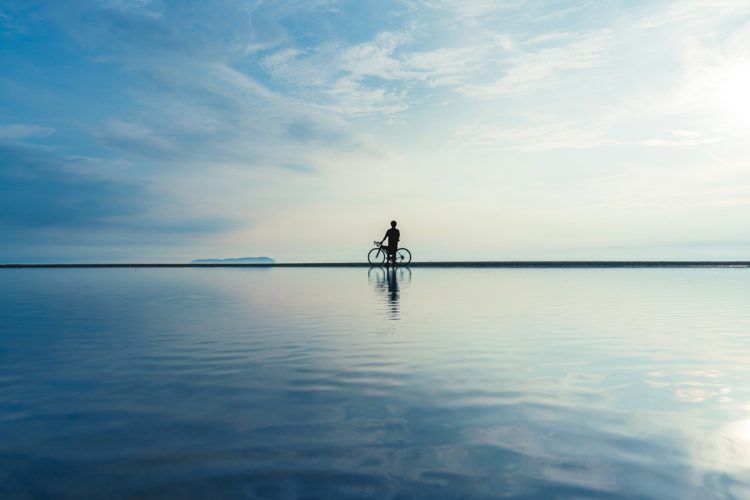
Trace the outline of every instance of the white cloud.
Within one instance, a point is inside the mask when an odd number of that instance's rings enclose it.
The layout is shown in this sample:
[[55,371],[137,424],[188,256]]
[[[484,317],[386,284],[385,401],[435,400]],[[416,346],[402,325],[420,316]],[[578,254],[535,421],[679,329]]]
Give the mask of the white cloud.
[[567,43],[530,51],[522,51],[514,55],[507,61],[508,67],[504,75],[496,81],[486,84],[466,84],[459,88],[460,92],[468,96],[483,99],[488,99],[508,95],[528,94],[542,87],[554,85],[563,72],[596,67],[606,62],[614,42],[612,30],[606,29],[593,32],[559,35],[568,39]]
[[[416,35],[408,30],[400,32],[381,32],[368,41],[353,45],[331,43],[305,49],[285,47],[261,59],[263,66],[277,81],[290,85],[307,98],[318,104],[345,114],[388,113],[408,109],[411,95],[420,89],[412,84],[425,84],[431,87],[443,87],[471,98],[487,99],[507,95],[525,94],[554,83],[564,72],[594,67],[605,62],[613,42],[611,30],[577,33],[554,32],[534,36],[517,42],[508,34],[484,34],[461,45],[440,47],[427,50],[408,50]],[[504,64],[505,76],[489,84],[471,84],[481,75],[491,73]],[[365,98],[365,105],[356,105],[347,113],[347,105],[356,104],[358,98]],[[331,103],[331,98],[340,99]]]
[[669,2],[656,3],[656,12],[652,12],[642,17],[636,22],[636,26],[646,29],[657,28],[670,24],[694,22],[709,23],[717,19],[727,19],[740,14],[747,14],[750,10],[750,4],[745,0],[677,0]]
[[360,76],[371,76],[387,80],[407,80],[417,75],[412,72],[394,56],[394,52],[402,45],[408,42],[412,38],[407,32],[381,32],[370,41],[344,48],[337,56],[338,61],[337,65],[345,72]]
[[394,113],[406,110],[408,106],[402,96],[388,91],[382,88],[369,88],[362,85],[356,79],[344,77],[336,81],[326,92],[333,98],[332,103],[320,106],[344,115],[361,115],[377,113],[384,114]]
[[532,126],[504,127],[486,124],[476,124],[463,127],[458,131],[458,135],[464,144],[470,146],[492,146],[528,152],[540,152],[561,149],[590,149],[605,146],[619,145],[620,143],[606,137],[606,127],[601,123],[592,123],[584,125],[568,121],[563,122],[550,122]]
[[[405,101],[397,88],[399,83],[418,77],[417,73],[408,69],[395,55],[397,49],[410,40],[409,32],[381,32],[368,41],[352,45],[328,43],[305,50],[295,47],[285,47],[263,58],[261,63],[277,82],[291,86],[292,94],[318,107],[347,116],[371,114],[388,114],[408,109]],[[366,78],[378,79],[379,83],[371,82],[363,83]]]
[[154,9],[152,0],[99,0],[104,7],[124,12],[141,15],[156,19],[161,18],[161,14]]
[[702,132],[693,130],[673,130],[668,138],[655,138],[642,141],[641,144],[645,146],[658,147],[687,147],[720,142],[724,138],[712,134],[708,135]]
[[404,54],[402,61],[414,77],[424,81],[433,86],[445,86],[454,88],[471,80],[472,76],[479,72],[493,60],[492,55],[511,51],[512,42],[509,36],[505,35],[492,36],[489,40],[468,45],[453,47],[444,47],[427,51],[415,51]]
[[492,14],[514,9],[518,9],[528,2],[525,0],[422,0],[422,4],[431,8],[449,12],[454,19],[463,21],[474,22]]
[[0,125],[0,140],[11,140],[11,141],[27,139],[37,137],[45,137],[54,133],[54,129],[37,125],[21,124],[9,124],[5,125]]
[[259,52],[263,52],[271,49],[275,47],[278,43],[260,43],[257,42],[253,43],[249,43],[244,46],[243,52],[248,55],[255,54]]
[[177,148],[177,145],[154,129],[143,124],[118,120],[113,120],[106,126],[97,133],[110,144],[122,147],[129,149],[136,150],[136,144],[139,151],[152,155],[160,156],[174,152]]

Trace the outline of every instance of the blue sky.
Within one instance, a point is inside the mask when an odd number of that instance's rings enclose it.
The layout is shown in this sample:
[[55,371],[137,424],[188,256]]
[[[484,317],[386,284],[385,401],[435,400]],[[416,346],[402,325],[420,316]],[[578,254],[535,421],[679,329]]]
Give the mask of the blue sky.
[[282,261],[361,260],[395,217],[416,259],[539,259],[748,258],[750,95],[750,3],[734,0],[684,0],[672,2],[490,0],[316,1],[0,0],[0,230],[0,261],[186,261],[194,258],[268,255]]

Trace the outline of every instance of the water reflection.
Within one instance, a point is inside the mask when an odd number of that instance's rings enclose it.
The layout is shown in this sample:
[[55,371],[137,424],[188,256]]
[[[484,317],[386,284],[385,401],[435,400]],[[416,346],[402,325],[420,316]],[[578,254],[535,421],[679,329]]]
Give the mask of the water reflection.
[[361,268],[4,270],[0,280],[0,498],[46,498],[466,498],[604,498],[619,499],[750,498],[750,319],[748,275],[744,270],[624,270],[420,269],[412,287],[409,269],[371,269],[366,283]]
[[389,268],[379,267],[373,267],[368,269],[368,282],[372,285],[379,296],[382,302],[386,304],[388,320],[400,320],[400,289],[410,284],[412,277],[410,269],[403,267]]

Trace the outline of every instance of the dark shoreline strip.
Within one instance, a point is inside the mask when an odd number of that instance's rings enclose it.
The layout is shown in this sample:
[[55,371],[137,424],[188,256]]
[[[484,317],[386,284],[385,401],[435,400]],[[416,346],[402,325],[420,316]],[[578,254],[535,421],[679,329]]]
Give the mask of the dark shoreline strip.
[[[750,266],[750,261],[476,261],[472,262],[414,262],[407,266],[397,267],[424,268],[745,268]],[[94,263],[72,264],[0,264],[0,269],[6,268],[36,269],[57,268],[64,269],[87,268],[280,268],[284,267],[333,268],[337,267],[352,268],[374,267],[367,263],[359,262],[350,263],[267,263],[245,264],[215,263],[202,264],[194,263],[175,264],[163,263],[121,263],[99,264]]]

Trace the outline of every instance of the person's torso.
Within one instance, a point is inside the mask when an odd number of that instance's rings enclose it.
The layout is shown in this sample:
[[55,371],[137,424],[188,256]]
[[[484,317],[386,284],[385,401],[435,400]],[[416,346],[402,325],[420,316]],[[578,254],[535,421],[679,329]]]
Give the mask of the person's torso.
[[400,238],[400,234],[399,230],[395,228],[392,228],[387,231],[388,240],[390,245],[394,244],[398,242]]

